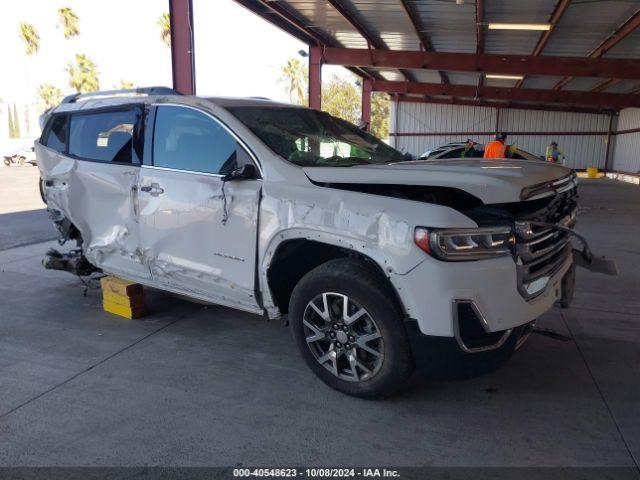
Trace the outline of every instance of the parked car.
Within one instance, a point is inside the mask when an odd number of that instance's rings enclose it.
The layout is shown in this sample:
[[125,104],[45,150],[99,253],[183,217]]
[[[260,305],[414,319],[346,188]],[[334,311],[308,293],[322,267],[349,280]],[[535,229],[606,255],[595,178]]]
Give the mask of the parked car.
[[[466,142],[453,142],[428,151],[419,156],[419,159],[424,160],[459,159],[466,145]],[[544,157],[534,155],[522,149],[516,148],[511,158],[516,159],[544,161]],[[471,158],[482,158],[484,153],[484,144],[475,143],[474,154]]]
[[[69,97],[53,111],[35,148],[48,209],[64,240],[75,240],[80,248],[76,262],[50,262],[85,274],[93,268],[149,286],[268,317],[288,319],[298,348],[309,367],[328,385],[348,394],[365,397],[384,397],[399,389],[413,370],[434,353],[434,343],[472,364],[504,359],[527,339],[535,320],[559,302],[567,307],[572,293],[574,265],[570,235],[577,213],[577,180],[569,168],[534,160],[511,159],[499,163],[470,160],[412,161],[377,138],[324,112],[260,99],[203,98],[179,95],[165,88],[151,89]],[[261,345],[248,343],[245,348],[259,350]]]
[[32,166],[36,166],[36,158],[35,154],[34,147],[24,147],[16,150],[7,155],[4,156],[4,164],[7,166],[14,166],[12,165],[24,166],[25,164],[29,164]]

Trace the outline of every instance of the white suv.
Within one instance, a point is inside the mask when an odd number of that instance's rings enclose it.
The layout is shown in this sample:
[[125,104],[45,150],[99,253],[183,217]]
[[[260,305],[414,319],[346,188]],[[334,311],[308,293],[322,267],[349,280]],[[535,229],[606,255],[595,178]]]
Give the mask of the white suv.
[[74,262],[52,261],[48,265],[84,273],[96,269],[160,289],[273,318],[287,316],[300,352],[311,369],[328,385],[352,395],[378,398],[395,392],[414,369],[445,346],[472,364],[505,357],[527,338],[534,320],[561,300],[566,306],[572,289],[573,258],[568,229],[575,223],[577,182],[571,170],[547,162],[519,160],[487,161],[478,160],[414,161],[352,125],[322,112],[258,99],[198,98],[156,87],[128,92],[110,92],[68,97],[51,114],[36,149],[46,203],[63,239],[75,239],[80,247]]

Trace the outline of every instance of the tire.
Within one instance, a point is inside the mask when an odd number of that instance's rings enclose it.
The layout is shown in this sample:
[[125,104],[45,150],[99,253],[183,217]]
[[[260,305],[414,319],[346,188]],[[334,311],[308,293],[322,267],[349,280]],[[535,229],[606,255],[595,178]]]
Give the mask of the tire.
[[24,166],[26,160],[25,157],[19,156],[17,158],[17,162],[20,167]]
[[[309,368],[329,386],[348,395],[366,398],[382,398],[392,395],[400,389],[414,370],[410,347],[404,326],[402,312],[388,283],[376,268],[361,260],[342,258],[326,262],[306,274],[295,287],[290,300],[289,319],[296,344]],[[343,315],[346,296],[347,316]]]
[[39,192],[43,203],[46,204],[47,204],[47,202],[44,193],[44,179],[42,178],[41,177],[38,183],[39,183]]

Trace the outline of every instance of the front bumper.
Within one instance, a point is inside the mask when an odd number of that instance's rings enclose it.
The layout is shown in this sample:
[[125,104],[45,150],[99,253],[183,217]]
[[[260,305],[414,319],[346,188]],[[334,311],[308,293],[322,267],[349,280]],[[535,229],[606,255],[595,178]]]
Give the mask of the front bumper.
[[392,279],[403,304],[408,317],[416,320],[419,331],[424,335],[446,337],[455,337],[458,332],[457,319],[457,307],[460,302],[471,304],[482,320],[484,331],[489,332],[502,332],[524,325],[534,320],[552,308],[562,295],[562,279],[572,266],[573,258],[570,254],[550,278],[544,290],[534,298],[526,300],[518,290],[519,282],[517,268],[513,258],[507,257],[471,262],[443,262],[428,257],[420,264],[405,275],[395,275]]

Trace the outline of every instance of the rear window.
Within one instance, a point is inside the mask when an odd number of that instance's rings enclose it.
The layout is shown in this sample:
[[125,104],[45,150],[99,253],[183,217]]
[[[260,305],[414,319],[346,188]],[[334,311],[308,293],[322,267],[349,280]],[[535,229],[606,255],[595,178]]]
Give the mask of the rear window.
[[57,151],[62,152],[66,151],[67,134],[68,126],[68,115],[57,115],[52,118],[45,140],[44,145]]
[[69,154],[85,159],[106,162],[132,163],[133,157],[133,136],[138,114],[134,109],[125,111],[115,111],[85,114],[72,114],[70,123]]

